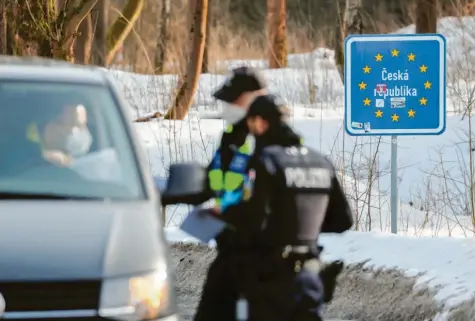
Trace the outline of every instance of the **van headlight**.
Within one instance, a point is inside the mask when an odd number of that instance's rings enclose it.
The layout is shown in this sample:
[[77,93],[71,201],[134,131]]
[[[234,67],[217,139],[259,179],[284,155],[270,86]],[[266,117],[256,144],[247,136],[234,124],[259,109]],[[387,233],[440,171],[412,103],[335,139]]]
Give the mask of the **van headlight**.
[[172,314],[173,304],[174,297],[166,267],[166,266],[148,274],[126,278],[108,279],[103,282],[101,293],[99,313],[99,317],[109,318],[117,320],[132,321],[148,320]]

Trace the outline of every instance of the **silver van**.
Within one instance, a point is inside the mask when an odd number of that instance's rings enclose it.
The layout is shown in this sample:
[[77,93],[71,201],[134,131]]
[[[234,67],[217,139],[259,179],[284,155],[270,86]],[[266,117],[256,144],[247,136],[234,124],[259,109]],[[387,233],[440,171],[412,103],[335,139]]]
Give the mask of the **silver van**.
[[169,269],[169,254],[160,219],[160,200],[138,140],[132,129],[126,105],[114,86],[107,71],[97,68],[82,67],[40,59],[26,59],[0,56],[0,294],[6,310],[0,318],[16,320],[149,320],[178,321],[172,270]]

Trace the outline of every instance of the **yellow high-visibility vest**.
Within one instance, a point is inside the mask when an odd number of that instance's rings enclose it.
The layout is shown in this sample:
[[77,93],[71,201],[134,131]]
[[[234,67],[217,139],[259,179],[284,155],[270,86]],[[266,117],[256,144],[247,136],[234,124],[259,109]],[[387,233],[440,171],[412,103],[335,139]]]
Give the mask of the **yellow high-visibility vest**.
[[[215,200],[218,205],[222,204],[222,199],[225,198],[232,203],[238,203],[244,196],[249,197],[249,195],[245,195],[244,187],[245,183],[248,179],[247,166],[252,153],[250,139],[246,139],[245,143],[236,150],[233,158],[228,168],[224,173],[221,167],[221,153],[219,149],[216,152],[213,158],[208,174],[210,189],[214,192],[216,196]],[[233,130],[231,125],[224,131],[228,133]],[[226,204],[227,206],[232,204]]]

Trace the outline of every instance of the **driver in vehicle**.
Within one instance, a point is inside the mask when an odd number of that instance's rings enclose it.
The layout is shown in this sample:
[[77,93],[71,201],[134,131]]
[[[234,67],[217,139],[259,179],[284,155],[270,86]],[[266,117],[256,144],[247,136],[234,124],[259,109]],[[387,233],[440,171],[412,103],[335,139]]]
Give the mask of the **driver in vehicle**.
[[4,117],[0,117],[0,198],[2,192],[9,197],[13,194],[21,196],[70,198],[135,199],[144,194],[132,149],[128,132],[122,128],[123,120],[111,93],[107,88],[99,86],[88,86],[68,83],[20,82],[0,82],[0,108]]
[[94,137],[88,126],[88,113],[85,105],[66,105],[58,117],[47,123],[43,131],[42,144],[44,158],[54,164],[60,166],[67,167],[73,170],[84,178],[96,181],[120,181],[121,172],[118,158],[114,148],[99,148],[99,150],[91,151],[91,147],[94,141]]
[[43,132],[42,144],[44,157],[49,161],[57,165],[64,166],[70,166],[75,158],[83,156],[89,152],[93,139],[87,125],[87,113],[86,108],[82,105],[70,105],[65,107],[60,115],[55,119],[46,125]]

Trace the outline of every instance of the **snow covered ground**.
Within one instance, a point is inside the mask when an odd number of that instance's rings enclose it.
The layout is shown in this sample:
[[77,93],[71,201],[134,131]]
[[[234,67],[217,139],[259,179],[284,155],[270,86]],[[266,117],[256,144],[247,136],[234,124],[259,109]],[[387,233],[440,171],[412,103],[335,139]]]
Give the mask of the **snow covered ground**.
[[[343,184],[355,210],[357,222],[356,230],[341,236],[326,236],[321,239],[326,249],[324,259],[342,258],[349,264],[364,263],[365,267],[401,270],[407,277],[417,277],[417,287],[428,287],[435,292],[435,302],[442,305],[445,311],[473,299],[475,292],[475,243],[470,215],[469,165],[470,151],[467,138],[471,136],[469,115],[462,115],[472,103],[474,86],[473,71],[475,36],[475,18],[444,18],[439,21],[439,30],[446,36],[448,45],[448,111],[447,131],[440,137],[399,137],[399,193],[401,205],[398,222],[400,236],[387,235],[390,229],[389,212],[389,169],[390,147],[388,138],[357,138],[347,136],[344,132],[342,119],[343,87],[338,75],[331,50],[320,48],[311,53],[294,55],[289,58],[289,68],[280,70],[264,70],[272,91],[278,93],[292,106],[294,113],[292,124],[304,137],[307,144],[328,154],[338,167]],[[215,118],[221,107],[211,99],[211,92],[224,81],[225,75],[201,75],[198,93],[188,119],[184,121],[156,121],[135,124],[149,157],[151,168],[154,175],[165,177],[168,165],[173,162],[192,161],[207,162],[216,146],[224,122]],[[115,70],[113,73],[131,105],[132,112],[135,117],[166,109],[170,103],[176,83],[176,76],[170,75],[156,77],[132,74]],[[192,240],[176,228],[188,208],[176,207],[167,209],[168,236],[171,241]],[[224,61],[219,63],[223,70],[245,64],[265,69],[265,61]],[[415,26],[408,26],[397,33],[412,33]],[[468,315],[456,320],[471,320]]]

